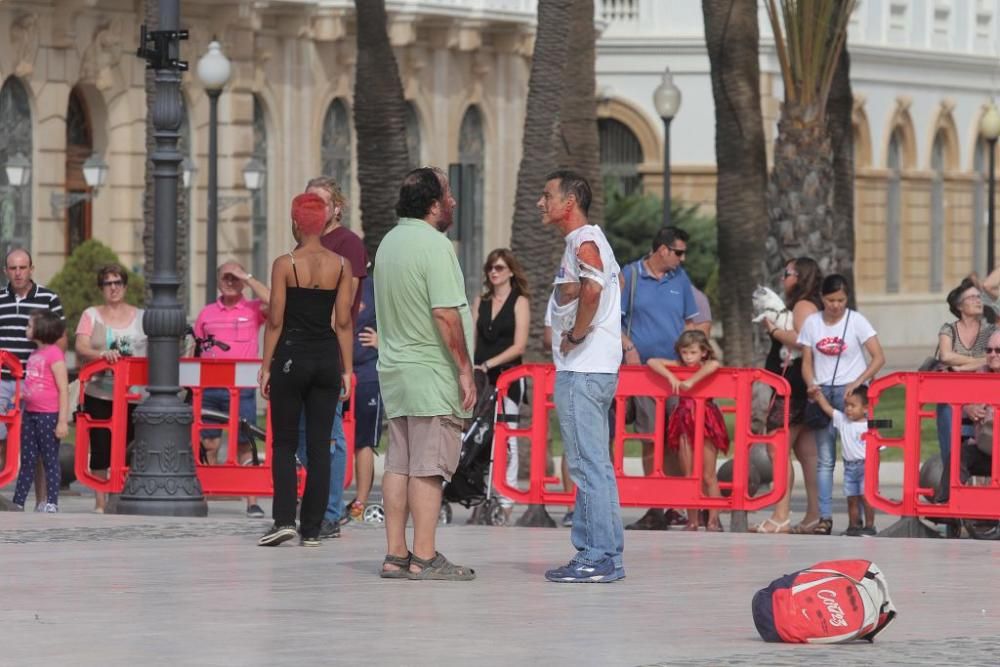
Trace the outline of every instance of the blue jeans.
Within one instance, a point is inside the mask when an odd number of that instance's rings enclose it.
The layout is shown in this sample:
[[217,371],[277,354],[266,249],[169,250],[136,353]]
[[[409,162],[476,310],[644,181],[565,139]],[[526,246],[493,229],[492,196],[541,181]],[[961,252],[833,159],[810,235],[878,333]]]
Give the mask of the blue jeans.
[[[342,419],[343,411],[343,402],[338,401],[333,425],[330,436],[331,443],[330,482],[328,502],[324,518],[329,521],[335,523],[339,521],[343,508],[344,479],[346,472],[346,462],[347,458],[346,445]],[[299,442],[296,454],[303,465],[307,463],[304,414],[300,419],[299,426]]]
[[[836,461],[836,443],[837,433],[831,422],[826,428],[814,430],[817,452],[817,467],[818,471],[817,480],[819,508],[820,518],[832,519],[833,474]],[[844,412],[844,397],[846,385],[823,385],[821,389],[824,395],[835,409]]]
[[577,551],[574,561],[594,565],[608,558],[612,559],[616,568],[623,568],[624,537],[616,479],[608,451],[609,431],[607,415],[618,384],[617,374],[558,371],[556,377],[554,397],[563,443],[571,477],[577,486],[577,492],[571,540]]

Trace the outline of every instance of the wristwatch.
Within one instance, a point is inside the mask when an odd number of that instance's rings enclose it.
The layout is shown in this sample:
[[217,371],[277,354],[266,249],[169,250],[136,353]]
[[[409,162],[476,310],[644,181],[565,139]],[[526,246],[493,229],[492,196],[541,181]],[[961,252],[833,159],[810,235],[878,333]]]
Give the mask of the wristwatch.
[[635,346],[631,344],[623,348],[623,352],[627,353],[635,350]]
[[248,282],[253,279],[253,275],[249,273],[248,273],[246,278],[246,282]]
[[572,330],[566,331],[566,337],[569,342],[575,345],[578,345],[582,343],[586,337],[586,333],[578,339],[574,338],[572,334]]

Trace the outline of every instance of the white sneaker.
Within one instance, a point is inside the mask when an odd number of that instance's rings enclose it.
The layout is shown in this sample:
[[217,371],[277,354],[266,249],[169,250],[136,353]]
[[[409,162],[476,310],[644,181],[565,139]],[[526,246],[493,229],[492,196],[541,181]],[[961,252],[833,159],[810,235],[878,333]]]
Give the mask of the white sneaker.
[[58,505],[51,503],[45,503],[43,512],[48,513],[58,513]]
[[40,502],[36,504],[34,511],[34,512],[38,513],[42,513],[46,511],[46,503],[42,502]]

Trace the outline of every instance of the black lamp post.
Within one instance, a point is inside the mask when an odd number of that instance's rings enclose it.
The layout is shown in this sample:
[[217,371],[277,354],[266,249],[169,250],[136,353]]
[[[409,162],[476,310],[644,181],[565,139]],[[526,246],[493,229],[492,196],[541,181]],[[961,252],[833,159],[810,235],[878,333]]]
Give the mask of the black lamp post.
[[218,200],[218,128],[217,109],[218,99],[231,74],[232,68],[230,62],[222,52],[220,42],[213,40],[208,47],[208,52],[198,61],[197,74],[205,89],[210,103],[209,133],[208,199],[206,249],[206,304],[211,303],[216,299],[216,286],[218,222],[219,207]]
[[179,40],[187,38],[187,31],[179,30],[180,0],[159,0],[159,30],[148,32],[142,25],[138,53],[155,72],[155,102],[152,109],[155,146],[151,159],[153,164],[155,213],[154,232],[154,264],[151,279],[152,300],[143,318],[143,326],[148,338],[148,396],[135,412],[135,442],[130,470],[116,511],[121,514],[138,514],[172,516],[206,516],[207,506],[195,470],[190,436],[192,421],[191,407],[179,399],[179,343],[185,328],[185,313],[177,297],[179,283],[176,258],[176,231],[179,169],[182,159],[178,146],[183,109],[180,94],[181,73],[188,65],[179,59]]
[[993,102],[991,101],[980,122],[980,131],[988,146],[988,194],[987,217],[988,224],[987,229],[987,259],[986,276],[995,269],[995,163],[997,139],[1000,134],[1000,113]]
[[654,92],[653,100],[654,106],[664,123],[664,162],[663,185],[663,227],[671,225],[671,177],[670,154],[670,126],[672,120],[679,110],[681,102],[681,92],[673,82],[672,72],[666,67],[661,83]]

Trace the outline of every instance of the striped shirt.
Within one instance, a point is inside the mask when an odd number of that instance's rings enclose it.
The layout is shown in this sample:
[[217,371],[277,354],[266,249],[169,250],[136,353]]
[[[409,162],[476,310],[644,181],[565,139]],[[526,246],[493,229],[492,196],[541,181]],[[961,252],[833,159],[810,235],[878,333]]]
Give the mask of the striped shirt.
[[[32,287],[24,298],[18,298],[8,284],[0,293],[0,348],[16,355],[23,365],[27,363],[28,357],[36,348],[35,343],[26,339],[26,331],[30,315],[40,309],[47,309],[65,319],[61,302],[54,292],[32,281]],[[3,369],[1,379],[10,381],[11,377],[7,370]]]

